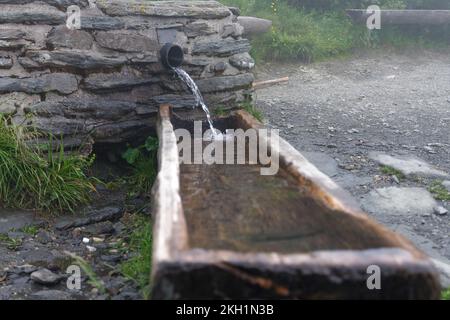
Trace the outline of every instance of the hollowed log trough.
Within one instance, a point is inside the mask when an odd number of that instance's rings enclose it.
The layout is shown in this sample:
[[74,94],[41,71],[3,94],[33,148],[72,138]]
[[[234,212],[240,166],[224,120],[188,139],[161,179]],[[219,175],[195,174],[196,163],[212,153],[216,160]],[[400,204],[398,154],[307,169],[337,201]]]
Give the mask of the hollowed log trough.
[[[159,172],[153,192],[155,213],[152,281],[153,285],[153,298],[158,299],[440,299],[439,275],[426,256],[405,239],[377,223],[363,213],[348,194],[309,162],[287,142],[281,139],[278,146],[269,142],[270,153],[279,155],[281,171],[275,176],[260,176],[257,165],[181,165],[174,128],[191,128],[193,123],[176,118],[169,105],[160,106],[158,125],[160,143],[159,156]],[[263,126],[245,111],[237,111],[227,118],[216,121],[217,127],[222,130],[226,128],[259,129]],[[380,270],[379,289],[373,289],[373,270],[371,266]]]

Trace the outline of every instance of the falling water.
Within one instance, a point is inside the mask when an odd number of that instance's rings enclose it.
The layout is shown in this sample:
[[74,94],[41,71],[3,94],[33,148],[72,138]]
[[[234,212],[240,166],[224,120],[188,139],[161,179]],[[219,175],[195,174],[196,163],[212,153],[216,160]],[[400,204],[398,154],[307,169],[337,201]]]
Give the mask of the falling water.
[[209,110],[205,103],[202,95],[197,85],[187,72],[180,68],[173,68],[174,71],[178,76],[189,88],[193,94],[195,98],[197,106],[200,105],[205,113],[207,118],[208,123],[214,138],[217,138],[220,134],[219,130],[215,129],[213,123],[210,111]]

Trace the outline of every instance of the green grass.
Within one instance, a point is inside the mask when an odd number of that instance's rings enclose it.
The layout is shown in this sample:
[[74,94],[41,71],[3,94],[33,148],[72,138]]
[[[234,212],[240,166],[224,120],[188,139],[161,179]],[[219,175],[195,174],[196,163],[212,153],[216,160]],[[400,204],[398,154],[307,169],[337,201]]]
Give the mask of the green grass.
[[32,236],[36,236],[40,230],[38,226],[33,225],[30,225],[26,226],[19,230],[22,232]]
[[147,139],[144,145],[139,146],[135,148],[130,147],[123,153],[122,157],[129,165],[133,167],[133,174],[126,180],[131,188],[130,192],[141,194],[149,193],[156,178],[157,172],[157,161],[158,139],[150,136]]
[[16,125],[11,124],[8,118],[0,115],[0,206],[36,209],[42,213],[49,214],[55,214],[74,211],[78,205],[87,204],[91,198],[91,194],[95,192],[94,179],[87,177],[87,171],[94,159],[73,155],[66,155],[61,144],[57,152],[51,151],[52,138],[50,137],[47,144],[31,147],[29,142],[38,137],[37,133]]
[[128,278],[136,282],[146,300],[150,297],[150,278],[152,258],[152,224],[149,217],[136,215],[128,227],[132,230],[128,244],[129,253],[135,256],[122,264],[120,268],[123,275]]
[[21,245],[22,244],[22,240],[9,237],[8,235],[0,233],[0,244],[6,246],[6,248],[12,251],[16,251]]
[[240,106],[241,108],[250,114],[259,121],[262,122],[263,122],[264,118],[263,113],[259,110],[257,108],[251,101],[244,101]]
[[[220,0],[226,5],[240,7],[243,15],[250,15],[268,19],[274,21],[271,31],[252,40],[252,54],[257,61],[270,61],[277,60],[281,61],[298,60],[309,62],[320,60],[331,57],[346,55],[356,48],[397,47],[405,48],[412,47],[434,47],[449,46],[450,27],[417,27],[413,26],[401,27],[384,26],[381,30],[370,31],[363,25],[354,25],[340,6],[335,6],[330,2],[324,3],[320,6],[311,5],[306,8],[300,6],[295,7],[289,4],[287,0]],[[382,8],[404,8],[404,1],[394,0],[383,1]]]
[[442,300],[450,300],[450,288],[447,289],[442,292]]
[[394,176],[394,175],[400,180],[405,179],[405,175],[400,171],[396,169],[389,166],[381,166],[380,169],[381,172],[386,175]]
[[219,105],[215,107],[212,112],[215,116],[221,117],[225,116],[229,114],[229,111],[223,106]]
[[431,194],[432,193],[435,199],[443,201],[450,201],[450,194],[446,188],[442,183],[442,181],[435,181],[429,186],[429,190]]

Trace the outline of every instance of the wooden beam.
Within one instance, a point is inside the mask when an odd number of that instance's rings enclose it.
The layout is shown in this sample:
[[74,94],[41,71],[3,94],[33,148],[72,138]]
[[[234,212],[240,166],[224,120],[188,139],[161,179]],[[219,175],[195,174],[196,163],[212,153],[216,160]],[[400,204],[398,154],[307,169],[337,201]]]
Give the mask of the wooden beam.
[[264,81],[254,82],[252,87],[256,90],[272,86],[280,84],[285,84],[289,82],[289,77],[283,77],[283,78],[268,80]]
[[[381,26],[386,25],[446,25],[450,24],[450,10],[381,10]],[[360,23],[365,24],[367,20],[372,14],[367,12],[366,10],[350,9],[346,11],[347,15],[356,23]]]

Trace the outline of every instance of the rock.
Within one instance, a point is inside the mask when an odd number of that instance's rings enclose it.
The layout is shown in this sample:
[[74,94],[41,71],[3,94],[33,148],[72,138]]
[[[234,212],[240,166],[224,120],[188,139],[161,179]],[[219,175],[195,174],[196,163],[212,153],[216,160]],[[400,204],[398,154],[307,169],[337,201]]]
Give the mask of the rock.
[[237,20],[238,20],[239,24],[243,27],[243,35],[247,37],[264,33],[270,30],[270,29],[272,25],[272,21],[265,19],[258,18],[254,17],[243,16],[239,16]]
[[[41,0],[41,2],[43,2],[58,8],[65,11],[68,7],[72,5],[76,5],[80,7],[80,8],[84,8],[88,6],[89,4],[89,0]],[[32,3],[37,1],[34,0],[0,0],[0,3],[5,4],[27,4]]]
[[194,21],[184,26],[184,31],[185,33],[188,38],[194,38],[196,37],[209,35],[213,34],[217,32],[208,22],[202,21]]
[[310,162],[315,166],[321,171],[330,177],[334,177],[338,175],[338,165],[335,159],[334,159],[325,153],[321,152],[302,152],[302,155]]
[[49,270],[44,268],[39,270],[32,273],[31,274],[30,278],[35,282],[44,285],[54,285],[61,281],[62,277],[56,274]]
[[36,236],[36,240],[40,243],[43,244],[47,244],[52,242],[53,240],[51,235],[48,231],[44,230],[39,230],[39,231]]
[[131,87],[142,85],[155,83],[159,82],[159,78],[150,76],[144,76],[136,72],[131,71],[126,73],[118,73],[106,74],[102,73],[92,74],[85,78],[84,85],[86,89],[95,91],[98,90],[120,89],[122,90],[127,89]]
[[229,56],[242,53],[248,52],[251,48],[250,43],[247,39],[233,40],[235,39],[225,39],[220,41],[196,42],[194,45],[192,52],[195,55],[204,54],[208,56]]
[[436,206],[434,209],[434,213],[437,215],[442,216],[447,214],[448,212],[449,211],[445,208],[441,206]]
[[228,67],[227,63],[223,62],[220,62],[216,64],[213,67],[213,71],[218,74],[223,74],[227,68]]
[[13,64],[13,60],[12,60],[11,56],[5,55],[4,56],[0,56],[0,69],[8,69],[12,68]]
[[0,113],[10,113],[10,114],[18,112],[22,112],[25,108],[29,108],[30,106],[40,102],[40,95],[30,95],[25,93],[19,92],[14,92],[12,93],[4,94],[0,94]]
[[250,70],[254,68],[255,64],[255,62],[253,58],[247,53],[241,53],[243,54],[238,54],[231,57],[229,61],[231,65],[235,67],[240,70]]
[[436,200],[432,196],[427,190],[420,188],[409,188],[389,187],[374,190],[363,197],[361,204],[364,210],[375,214],[398,215],[422,215],[428,213],[432,214],[437,204]]
[[7,28],[3,29],[0,29],[0,40],[16,40],[23,39],[26,35],[26,33],[19,29]]
[[393,175],[391,176],[394,181],[396,184],[400,184],[400,180],[399,179],[396,175]]
[[27,226],[39,225],[43,221],[36,219],[33,213],[28,211],[12,210],[2,209],[0,212],[0,233],[6,234],[11,230],[18,230],[22,229]]
[[3,24],[11,23],[12,24],[40,24],[55,25],[64,24],[66,19],[65,13],[51,6],[42,3],[38,5],[29,4],[23,5],[5,5],[1,7],[0,14],[0,23]]
[[178,17],[183,18],[214,19],[218,19],[227,17],[231,15],[230,10],[226,7],[219,3],[214,1],[202,2],[189,1],[173,2],[142,2],[137,5],[130,5],[125,1],[117,1],[113,2],[105,1],[100,1],[96,4],[102,11],[108,15],[115,16],[132,16],[136,15],[149,16],[156,16],[170,18],[174,18]]
[[394,157],[383,153],[373,152],[369,152],[369,158],[383,165],[391,167],[402,172],[405,176],[409,176],[434,177],[448,177],[449,175],[443,171],[439,170],[431,165],[420,159],[409,157]]
[[60,49],[53,51],[27,51],[27,57],[42,66],[59,67],[71,67],[81,69],[91,69],[112,68],[124,65],[127,61],[126,57],[122,56],[116,57],[107,57],[93,51]]
[[6,77],[0,78],[0,93],[18,92],[22,92],[31,94],[35,94],[54,91],[63,94],[69,94],[75,92],[78,88],[78,77],[72,74],[60,73],[44,74],[34,78],[12,78]]
[[137,52],[139,53],[152,52],[155,57],[154,62],[157,62],[157,52],[159,48],[159,45],[155,34],[154,38],[150,38],[146,36],[141,35],[136,32],[132,31],[101,31],[97,32],[95,37],[98,44],[103,47],[106,48],[123,52]]
[[92,36],[88,32],[81,30],[73,30],[69,29],[65,26],[60,26],[53,28],[47,38],[47,45],[51,47],[52,49],[65,48],[88,50],[92,47],[94,41]]
[[110,255],[102,255],[100,258],[102,261],[116,263],[120,261],[121,261],[122,257],[120,254],[112,254]]
[[239,37],[243,34],[244,30],[243,26],[237,23],[228,23],[230,24],[225,24],[223,27],[221,35],[224,38],[231,37],[235,38]]
[[103,31],[112,30],[116,30],[121,29],[125,27],[125,23],[119,19],[111,17],[100,15],[92,16],[82,15],[81,20],[81,26],[83,30],[99,30]]
[[443,181],[442,185],[447,189],[450,194],[450,181]]
[[71,294],[63,291],[57,290],[44,290],[36,292],[35,292],[30,295],[31,300],[32,299],[39,300],[72,300],[73,298]]
[[122,216],[124,211],[123,208],[115,207],[107,207],[105,208],[91,211],[87,217],[75,220],[75,221],[67,223],[59,224],[56,227],[57,229],[62,230],[84,226],[100,222],[107,221],[112,221],[120,219]]
[[250,73],[242,74],[234,76],[224,76],[198,80],[196,81],[199,88],[202,93],[218,92],[223,91],[233,90],[252,87],[251,86],[254,80],[254,76]]
[[93,253],[97,251],[97,248],[96,248],[92,246],[87,245],[86,248],[90,253]]
[[114,224],[110,221],[106,221],[86,226],[83,231],[83,232],[89,235],[100,235],[111,234],[115,232]]
[[38,267],[32,265],[26,264],[24,265],[18,266],[13,269],[13,273],[14,272],[20,275],[23,274],[30,274],[38,270]]

